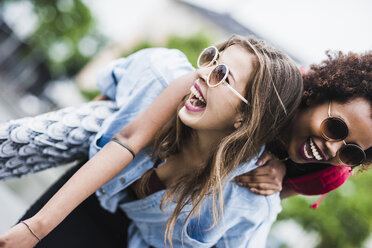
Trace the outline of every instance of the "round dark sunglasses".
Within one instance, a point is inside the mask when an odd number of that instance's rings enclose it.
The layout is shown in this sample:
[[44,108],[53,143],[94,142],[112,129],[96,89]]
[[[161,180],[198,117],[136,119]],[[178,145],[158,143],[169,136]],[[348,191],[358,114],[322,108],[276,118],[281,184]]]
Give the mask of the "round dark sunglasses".
[[346,143],[344,139],[348,136],[349,131],[347,125],[343,119],[339,117],[331,116],[331,102],[330,100],[328,111],[328,118],[322,121],[320,128],[323,136],[326,140],[333,141],[343,141],[344,145],[338,150],[337,155],[342,163],[347,166],[356,166],[361,164],[366,160],[366,155],[363,149],[359,146],[355,144],[350,144]]

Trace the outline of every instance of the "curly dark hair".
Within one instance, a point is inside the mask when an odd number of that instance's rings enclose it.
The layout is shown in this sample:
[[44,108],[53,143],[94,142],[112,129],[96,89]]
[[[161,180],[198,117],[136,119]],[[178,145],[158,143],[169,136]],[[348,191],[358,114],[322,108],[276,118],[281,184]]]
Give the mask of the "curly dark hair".
[[350,52],[350,53],[345,54],[340,51],[338,52],[333,52],[327,51],[326,54],[328,58],[318,65],[311,65],[310,70],[303,76],[304,86],[304,93],[300,107],[305,108],[314,105],[321,104],[330,100],[334,100],[343,103],[345,103],[356,98],[361,97],[370,102],[372,107],[372,51],[360,54]]
[[[310,106],[314,106],[332,100],[345,103],[360,97],[368,101],[372,110],[372,51],[367,52],[360,54],[350,52],[345,54],[340,51],[338,52],[333,52],[327,51],[326,54],[328,58],[318,65],[311,65],[310,70],[303,76],[304,88],[304,93],[300,107],[301,108],[306,108]],[[367,159],[364,164],[372,164],[372,147],[366,150]]]

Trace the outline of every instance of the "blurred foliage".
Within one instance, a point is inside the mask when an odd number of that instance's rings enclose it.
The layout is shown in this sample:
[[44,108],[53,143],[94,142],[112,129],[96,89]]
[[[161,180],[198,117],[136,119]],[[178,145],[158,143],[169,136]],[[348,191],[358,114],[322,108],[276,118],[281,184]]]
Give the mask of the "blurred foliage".
[[318,233],[320,238],[317,248],[343,248],[362,247],[365,240],[369,238],[372,230],[372,199],[370,193],[372,186],[372,172],[363,172],[354,176],[350,179],[340,188],[328,194],[316,210],[309,208],[309,206],[318,199],[313,197],[298,196],[282,201],[283,211],[278,217],[278,220],[291,218],[301,225],[306,231],[314,231]]
[[[200,53],[203,49],[211,45],[212,43],[211,39],[205,35],[200,33],[198,33],[188,37],[183,37],[175,35],[170,36],[167,40],[165,44],[160,46],[174,49],[178,49],[184,53],[187,57],[191,64],[196,67],[197,60]],[[158,47],[160,44],[155,44],[146,40],[141,42],[130,50],[125,52],[121,54],[121,57],[126,57],[133,53],[134,53],[142,49],[154,47]],[[97,96],[100,93],[96,90],[84,90],[80,93],[88,100],[90,100]]]
[[63,76],[72,76],[81,69],[98,50],[102,46],[104,39],[95,30],[96,23],[88,7],[84,4],[83,0],[5,0],[3,4],[13,4],[26,3],[31,4],[33,13],[37,18],[37,25],[35,29],[28,38],[27,43],[31,46],[36,49],[36,51],[44,56],[54,79]]
[[205,35],[201,34],[197,34],[187,38],[183,38],[178,36],[174,36],[170,37],[169,41],[167,42],[166,47],[181,50],[187,57],[191,64],[195,67],[197,67],[196,63],[199,55],[202,50],[212,44],[212,41]]
[[88,90],[80,89],[80,92],[83,97],[88,101],[91,101],[92,100],[99,95],[100,95],[100,91],[97,89],[92,90]]

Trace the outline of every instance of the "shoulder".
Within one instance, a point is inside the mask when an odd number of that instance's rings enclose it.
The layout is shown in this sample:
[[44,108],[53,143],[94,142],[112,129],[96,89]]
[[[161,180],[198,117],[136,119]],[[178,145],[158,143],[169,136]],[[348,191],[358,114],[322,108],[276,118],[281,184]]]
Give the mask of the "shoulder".
[[258,224],[265,221],[269,219],[276,218],[276,215],[281,211],[280,198],[278,193],[273,195],[267,196],[258,195],[253,193],[248,189],[244,187],[239,186],[233,182],[228,182],[225,187],[224,192],[225,215],[240,221],[242,220],[247,221]]
[[132,90],[139,81],[145,89],[149,85],[151,86],[151,90],[154,90],[154,81],[160,91],[167,86],[175,79],[189,72],[194,70],[184,54],[178,50],[174,49],[160,48],[150,48],[141,50],[130,55],[111,62],[98,73],[97,86],[103,94],[113,99],[118,95],[122,94],[121,89],[128,93]]
[[148,53],[150,56],[149,61],[149,65],[152,70],[159,78],[163,78],[166,83],[168,84],[177,78],[189,72],[195,70],[191,64],[188,60],[185,54],[180,51],[176,49],[160,48],[151,48],[143,50],[144,54]]
[[177,68],[178,64],[182,64],[186,67],[192,68],[192,66],[189,62],[185,54],[180,51],[181,50],[176,49],[172,49],[157,47],[159,48],[151,48],[143,49],[132,54],[127,57],[117,60],[117,63],[119,66],[125,62],[126,62],[126,66],[130,67],[137,66],[140,64],[144,66],[149,66],[156,70],[163,71],[166,67]]
[[162,70],[163,67],[173,66],[181,63],[190,69],[192,66],[189,62],[185,54],[180,51],[176,49],[160,48],[146,48],[133,53],[126,57],[124,57],[114,60],[107,65],[105,69],[107,70],[118,69],[133,69],[142,70],[145,68],[151,67],[155,69]]
[[191,64],[188,60],[185,54],[180,51],[176,49],[160,48],[147,48],[134,53],[127,57],[119,59],[113,62],[110,67],[113,68],[126,70],[127,72],[131,72],[131,75],[142,75],[146,70],[150,70],[150,72],[167,85],[175,79],[189,72],[195,70]]

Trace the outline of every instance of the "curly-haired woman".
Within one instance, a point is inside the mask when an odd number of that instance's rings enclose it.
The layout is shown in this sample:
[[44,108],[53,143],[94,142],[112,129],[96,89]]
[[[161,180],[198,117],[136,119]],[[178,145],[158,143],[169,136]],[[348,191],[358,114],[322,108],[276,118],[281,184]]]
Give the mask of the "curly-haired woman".
[[[327,52],[327,59],[318,65],[312,65],[309,71],[303,76],[304,84],[304,95],[298,111],[289,129],[287,137],[288,152],[278,148],[284,147],[273,143],[269,146],[281,157],[289,156],[290,160],[286,161],[284,165],[273,161],[256,170],[236,178],[237,182],[242,186],[248,187],[254,192],[265,195],[281,190],[281,182],[285,174],[283,197],[295,192],[310,195],[324,194],[342,185],[350,174],[350,170],[342,166],[336,167],[330,164],[346,164],[351,163],[342,155],[349,152],[355,156],[353,166],[361,164],[367,168],[372,162],[372,139],[371,135],[372,129],[372,51],[360,54],[350,52],[346,54],[341,52],[335,53]],[[327,123],[330,117],[336,121]],[[335,133],[326,130],[335,128]],[[335,138],[329,137],[335,134]]]

